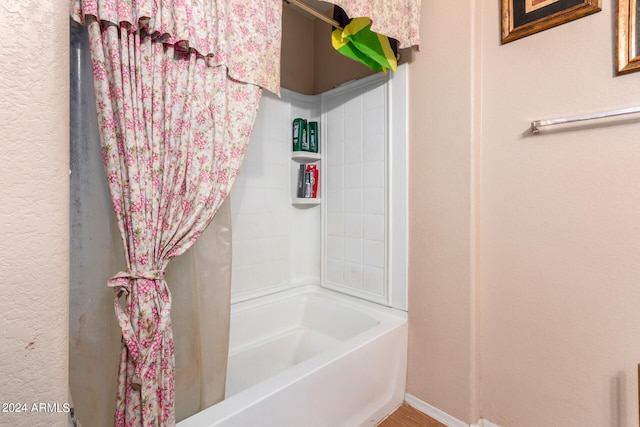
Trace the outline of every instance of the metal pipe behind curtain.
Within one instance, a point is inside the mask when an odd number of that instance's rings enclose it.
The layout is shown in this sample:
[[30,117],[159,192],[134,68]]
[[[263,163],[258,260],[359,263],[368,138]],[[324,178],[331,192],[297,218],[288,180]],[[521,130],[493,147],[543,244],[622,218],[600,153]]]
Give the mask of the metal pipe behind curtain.
[[[71,83],[70,104],[70,312],[69,385],[79,425],[87,427],[112,427],[113,423],[121,331],[113,311],[113,291],[105,285],[113,273],[126,268],[120,236],[114,217],[101,158],[91,64],[86,29],[70,19],[70,79]],[[181,420],[223,399],[228,348],[231,272],[231,227],[230,204],[227,200],[222,206],[213,221],[190,250],[170,263],[165,274],[173,295],[172,319],[175,341],[176,363],[176,420]]]
[[291,4],[301,9],[338,29],[343,29],[338,21],[331,18],[316,10],[312,7],[300,0],[283,0],[286,4]]

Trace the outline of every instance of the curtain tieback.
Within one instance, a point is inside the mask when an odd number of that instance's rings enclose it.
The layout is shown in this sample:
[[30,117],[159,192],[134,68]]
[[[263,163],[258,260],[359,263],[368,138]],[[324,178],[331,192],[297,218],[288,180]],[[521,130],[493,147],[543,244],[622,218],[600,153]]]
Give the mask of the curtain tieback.
[[[152,361],[170,321],[171,294],[164,278],[164,270],[151,270],[144,272],[130,271],[118,273],[107,282],[108,286],[114,288],[118,292],[114,304],[116,314],[122,333],[123,340],[129,350],[129,354],[135,363],[135,372],[131,379],[132,387],[137,390],[141,388],[144,376]],[[136,333],[130,319],[119,303],[120,296],[131,294],[131,284],[132,280],[151,280],[160,282],[158,293],[166,295],[166,301],[160,294],[156,299],[161,305],[158,309],[160,316],[151,344],[145,349],[139,344]]]
[[155,280],[164,280],[164,270],[152,270],[143,272],[133,271],[121,271],[107,281],[107,286],[114,288],[120,288],[115,290],[122,292],[123,291],[127,294],[129,294],[131,290],[130,284],[132,280],[140,279]]

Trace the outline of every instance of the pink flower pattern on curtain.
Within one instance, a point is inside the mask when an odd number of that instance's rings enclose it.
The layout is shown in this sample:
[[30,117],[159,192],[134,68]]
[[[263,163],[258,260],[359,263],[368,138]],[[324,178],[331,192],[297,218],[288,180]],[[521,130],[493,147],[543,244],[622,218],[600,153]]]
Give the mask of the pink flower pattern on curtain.
[[75,20],[88,24],[103,160],[113,205],[124,245],[128,270],[117,274],[107,284],[116,290],[115,311],[123,333],[116,403],[115,427],[174,426],[174,350],[170,316],[171,294],[163,274],[169,260],[185,252],[196,240],[210,222],[230,190],[246,150],[263,88],[278,92],[281,0],[226,1],[204,0],[71,0],[71,15]]
[[399,41],[400,48],[405,48],[413,46],[419,46],[419,29],[421,6],[421,0],[332,0],[331,2],[341,7],[350,18],[361,17],[366,17],[370,18],[372,22],[371,27],[372,31],[394,38]]

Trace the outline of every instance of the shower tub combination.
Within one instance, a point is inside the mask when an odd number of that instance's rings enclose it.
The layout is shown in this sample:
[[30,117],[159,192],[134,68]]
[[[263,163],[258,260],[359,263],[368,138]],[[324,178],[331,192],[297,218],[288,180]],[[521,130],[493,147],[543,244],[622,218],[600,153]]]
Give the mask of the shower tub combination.
[[234,304],[232,308],[230,346],[225,400],[178,423],[178,427],[248,426],[275,427],[341,427],[374,426],[403,402],[405,389],[407,334],[407,318],[405,312],[364,301],[315,286],[305,286]]

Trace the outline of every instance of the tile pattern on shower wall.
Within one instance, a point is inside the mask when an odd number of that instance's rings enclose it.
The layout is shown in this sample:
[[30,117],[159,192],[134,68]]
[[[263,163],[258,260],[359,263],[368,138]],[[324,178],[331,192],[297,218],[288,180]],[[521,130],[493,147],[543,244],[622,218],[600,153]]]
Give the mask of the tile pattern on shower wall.
[[361,291],[384,297],[386,284],[386,256],[385,251],[386,227],[385,216],[386,212],[385,179],[386,127],[385,86],[360,88],[358,93],[350,92],[336,95],[328,100],[326,151],[327,186],[326,193],[326,280],[334,286]]
[[290,200],[289,177],[289,146],[286,138],[289,110],[288,104],[282,99],[265,92],[261,101],[260,108],[246,155],[231,194],[232,224],[233,230],[232,295],[249,294],[267,288],[282,286],[289,282],[289,234],[290,230],[289,217]]

